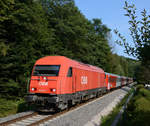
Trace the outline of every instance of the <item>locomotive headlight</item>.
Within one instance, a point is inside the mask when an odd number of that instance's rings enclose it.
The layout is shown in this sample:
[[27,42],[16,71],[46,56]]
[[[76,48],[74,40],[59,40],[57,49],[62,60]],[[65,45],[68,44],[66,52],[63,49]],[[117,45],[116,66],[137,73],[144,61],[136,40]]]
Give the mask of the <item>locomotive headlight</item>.
[[55,90],[57,89],[53,89],[53,92],[57,91]]
[[52,92],[56,92],[56,89],[51,89]]
[[42,78],[45,80],[47,80],[47,78],[45,77]]
[[35,88],[31,88],[32,91],[35,91]]

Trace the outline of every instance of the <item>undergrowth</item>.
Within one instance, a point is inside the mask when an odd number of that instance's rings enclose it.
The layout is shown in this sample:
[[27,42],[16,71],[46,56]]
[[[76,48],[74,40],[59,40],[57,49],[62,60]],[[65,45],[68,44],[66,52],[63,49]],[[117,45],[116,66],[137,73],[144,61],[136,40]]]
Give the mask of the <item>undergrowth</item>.
[[150,90],[146,89],[145,89],[143,85],[138,85],[137,88],[136,92],[134,96],[130,101],[124,114],[123,115],[122,119],[119,121],[118,126],[150,126]]
[[0,98],[0,118],[3,117],[5,117],[9,115],[18,113],[19,112],[23,112],[28,110],[32,110],[32,107],[28,107],[23,98],[22,99],[12,100],[8,99]]
[[121,108],[125,103],[128,97],[134,90],[133,87],[125,96],[121,101],[122,102],[118,103],[118,105],[114,108],[113,109],[111,113],[106,116],[102,117],[102,119],[101,122],[102,120],[101,126],[111,126],[111,125],[119,112]]

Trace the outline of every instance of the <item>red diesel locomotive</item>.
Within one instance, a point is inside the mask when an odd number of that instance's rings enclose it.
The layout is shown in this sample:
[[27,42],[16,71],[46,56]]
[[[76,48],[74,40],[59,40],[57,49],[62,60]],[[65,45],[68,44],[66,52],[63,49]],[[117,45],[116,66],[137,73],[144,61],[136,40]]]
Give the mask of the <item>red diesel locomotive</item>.
[[105,75],[104,71],[101,69],[97,67],[89,65],[84,64],[67,58],[63,56],[48,56],[37,60],[37,61],[34,66],[32,73],[31,80],[30,79],[29,93],[26,98],[26,101],[30,103],[34,103],[45,109],[65,109],[70,104],[74,104],[81,101],[82,100],[94,97],[101,94],[102,93],[106,92]]
[[127,84],[132,83],[132,78],[128,79],[127,83],[127,78],[123,77],[123,78],[117,75],[106,73],[100,68],[90,65],[81,63],[70,59],[63,56],[47,56],[37,60],[33,68],[29,88],[29,92],[25,99],[28,103],[32,103],[37,105],[40,110],[53,110],[64,109],[68,107],[68,105],[72,105],[80,102],[84,100],[98,96],[113,88],[120,87],[123,85]]

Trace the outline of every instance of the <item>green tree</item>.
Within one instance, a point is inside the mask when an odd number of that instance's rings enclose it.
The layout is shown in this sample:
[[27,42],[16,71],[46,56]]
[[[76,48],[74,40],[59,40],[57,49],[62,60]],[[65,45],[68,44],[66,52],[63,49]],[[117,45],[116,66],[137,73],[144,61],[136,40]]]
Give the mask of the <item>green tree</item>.
[[[83,15],[75,5],[74,0],[32,0],[28,1],[24,0],[1,0],[0,5],[1,8],[0,13],[0,57],[1,55],[0,64],[0,77],[0,90],[5,97],[10,96],[24,96],[26,88],[27,80],[30,76],[32,69],[33,65],[38,58],[48,55],[62,55],[86,63],[98,66],[109,72],[111,68],[111,56],[112,58],[111,48],[108,43],[108,39],[110,31],[108,27],[104,25],[100,19],[94,19],[90,21]],[[121,69],[121,64],[119,69]]]
[[100,19],[93,19],[92,21],[88,21],[82,14],[75,5],[73,0],[56,0],[48,1],[43,0],[42,3],[48,15],[49,26],[53,29],[54,29],[55,38],[57,38],[53,41],[54,43],[54,50],[53,54],[59,55],[63,55],[77,60],[86,63],[99,66],[105,69],[107,69],[106,65],[108,61],[108,57],[109,53],[111,53],[107,38],[110,31],[105,25],[103,25]]
[[6,31],[3,25],[3,21],[4,22],[8,21],[11,17],[10,11],[11,12],[13,10],[14,4],[14,0],[4,0],[6,1],[2,0],[0,2],[0,9],[1,7],[0,12],[0,55],[1,55],[5,56],[9,48],[9,46],[7,44],[7,38],[5,37]]
[[[2,0],[0,4],[2,4],[0,6],[3,6],[3,10],[0,12],[3,12],[2,16],[3,18],[0,23],[0,29],[1,41],[4,42],[0,45],[4,45],[2,49],[8,48],[6,53],[1,53],[0,66],[1,71],[0,76],[1,76],[0,81],[1,91],[8,93],[8,95],[15,95],[15,96],[24,94],[26,89],[26,82],[27,78],[30,74],[33,64],[35,60],[41,57],[46,55],[50,55],[51,49],[50,51],[50,46],[53,39],[52,35],[53,37],[52,29],[48,29],[48,24],[46,16],[41,4],[38,2],[34,2],[33,0],[29,1],[20,0],[16,0],[11,3],[13,1],[9,1],[10,3],[5,2],[7,1]],[[10,4],[11,6],[8,5]]]
[[102,23],[100,19],[93,19],[91,22],[91,29],[89,31],[90,35],[89,33],[89,38],[88,38],[90,42],[89,42],[88,46],[91,48],[91,52],[90,53],[92,58],[94,55],[95,59],[94,61],[93,59],[93,63],[90,63],[97,66],[98,66],[102,68],[106,71],[110,71],[109,70],[111,64],[109,64],[111,52],[111,48],[108,43],[108,38],[110,33],[110,29],[103,24]]
[[[129,21],[128,22],[130,26],[129,28],[130,32],[130,34],[132,38],[134,45],[135,46],[130,46],[132,45],[128,42],[127,42],[125,37],[120,34],[116,29],[115,32],[119,37],[120,37],[121,41],[117,41],[119,44],[124,46],[126,50],[126,53],[130,54],[128,55],[136,56],[141,62],[141,69],[139,69],[143,71],[139,72],[144,74],[142,75],[146,77],[145,78],[145,82],[150,82],[150,77],[145,76],[147,74],[149,73],[150,74],[150,40],[150,15],[148,15],[146,10],[144,9],[141,13],[142,19],[138,19],[137,15],[136,14],[136,9],[134,4],[132,5],[128,5],[128,4],[126,1],[125,4],[124,8],[126,11],[126,12],[125,16],[129,17]],[[144,69],[147,69],[147,72],[145,73]],[[138,79],[140,79],[139,77]]]

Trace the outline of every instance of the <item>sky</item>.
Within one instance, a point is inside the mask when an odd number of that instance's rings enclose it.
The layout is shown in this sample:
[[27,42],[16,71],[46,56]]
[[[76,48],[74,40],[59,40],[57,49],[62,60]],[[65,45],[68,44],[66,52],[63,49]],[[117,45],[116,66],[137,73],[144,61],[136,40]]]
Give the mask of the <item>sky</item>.
[[[128,40],[132,45],[132,40],[130,36],[129,26],[128,21],[128,17],[124,16],[125,12],[125,10],[123,9],[125,1],[126,0],[75,0],[75,3],[76,5],[82,13],[87,19],[91,20],[94,18],[98,18],[102,20],[103,24],[104,24],[109,28],[111,29],[111,36],[112,34],[111,44],[113,47],[113,52],[123,56],[128,57],[135,59],[135,57],[129,56],[128,55],[124,53],[124,48],[114,43],[114,41],[118,39],[118,38],[113,32],[114,29],[118,29],[118,30],[121,34],[127,38],[127,42]],[[150,0],[127,0],[127,2],[131,4],[135,4],[135,5],[137,9],[137,15],[140,19],[140,12],[145,8],[148,12],[149,14],[150,6]]]

